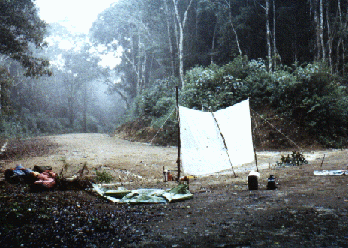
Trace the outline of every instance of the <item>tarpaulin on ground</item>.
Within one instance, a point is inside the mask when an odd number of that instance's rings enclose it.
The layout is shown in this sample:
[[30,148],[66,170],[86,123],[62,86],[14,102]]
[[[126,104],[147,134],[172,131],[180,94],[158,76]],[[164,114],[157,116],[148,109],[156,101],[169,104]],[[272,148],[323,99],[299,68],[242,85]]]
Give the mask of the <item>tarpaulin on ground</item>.
[[314,173],[314,175],[323,175],[327,176],[328,175],[339,176],[344,175],[348,175],[348,171],[346,170],[315,170]]
[[254,153],[251,130],[251,121],[250,116],[249,99],[224,109],[213,112],[204,112],[179,106],[180,128],[182,165],[184,173],[188,175],[206,175],[225,170],[229,170],[233,167],[254,161]]
[[169,190],[157,189],[146,189],[128,190],[122,187],[114,190],[109,190],[105,189],[100,185],[93,184],[92,186],[94,191],[101,196],[115,203],[143,204],[162,203],[181,201],[187,200],[193,198],[193,196],[188,189],[188,185],[180,184],[176,187]]

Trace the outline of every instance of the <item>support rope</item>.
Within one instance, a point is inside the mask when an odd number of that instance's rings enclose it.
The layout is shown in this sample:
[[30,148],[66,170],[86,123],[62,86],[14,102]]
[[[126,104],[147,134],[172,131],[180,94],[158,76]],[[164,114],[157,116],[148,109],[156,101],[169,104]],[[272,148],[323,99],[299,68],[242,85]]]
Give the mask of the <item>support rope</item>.
[[162,125],[158,130],[154,137],[151,139],[150,143],[152,144],[153,141],[161,130],[166,123],[170,117],[174,112],[176,109],[174,108],[170,114],[168,116]]
[[255,111],[252,108],[251,111],[257,115],[263,120],[271,126],[271,127],[282,135],[293,144],[301,151],[303,150],[299,145],[283,133],[281,131],[268,121]]

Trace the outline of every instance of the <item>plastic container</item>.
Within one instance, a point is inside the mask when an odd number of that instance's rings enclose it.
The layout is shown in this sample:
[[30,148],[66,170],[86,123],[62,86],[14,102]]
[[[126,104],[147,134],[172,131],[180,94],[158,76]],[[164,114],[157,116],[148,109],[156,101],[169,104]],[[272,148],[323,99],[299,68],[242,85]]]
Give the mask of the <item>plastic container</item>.
[[260,175],[258,172],[255,172],[253,171],[249,173],[248,178],[248,189],[251,190],[258,190],[258,179]]
[[267,190],[275,190],[276,188],[276,184],[274,175],[270,175],[270,177],[268,179]]

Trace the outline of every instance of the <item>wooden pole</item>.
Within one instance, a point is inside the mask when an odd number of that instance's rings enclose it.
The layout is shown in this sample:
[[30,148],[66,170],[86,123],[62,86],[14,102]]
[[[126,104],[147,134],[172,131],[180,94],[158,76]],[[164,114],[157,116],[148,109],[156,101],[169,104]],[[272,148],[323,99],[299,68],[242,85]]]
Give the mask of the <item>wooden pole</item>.
[[180,129],[180,125],[179,108],[179,88],[180,87],[176,86],[176,108],[177,112],[178,128],[178,157],[177,161],[178,171],[178,176],[177,180],[180,181],[181,171],[181,146]]
[[325,157],[326,154],[324,154],[320,167],[324,166],[323,165],[323,164]]
[[236,179],[237,177],[237,176],[234,170],[233,165],[232,163],[229,155],[227,146],[226,141],[222,133],[219,125],[215,117],[213,112],[211,111],[212,116],[216,124],[219,131],[221,137],[223,141],[224,146],[226,150],[226,153],[228,157],[232,170],[232,171],[234,175]]
[[257,157],[256,148],[254,148],[254,156],[257,170],[257,172],[259,172],[258,167],[258,162]]

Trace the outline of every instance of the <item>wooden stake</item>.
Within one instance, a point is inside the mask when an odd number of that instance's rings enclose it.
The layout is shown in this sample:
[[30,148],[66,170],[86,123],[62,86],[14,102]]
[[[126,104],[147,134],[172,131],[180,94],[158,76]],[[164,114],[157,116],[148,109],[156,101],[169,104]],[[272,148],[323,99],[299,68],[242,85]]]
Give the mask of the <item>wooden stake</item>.
[[218,122],[217,123],[217,119],[215,117],[213,112],[211,111],[212,116],[219,131],[221,137],[223,141],[224,146],[226,150],[226,153],[228,157],[232,170],[232,171],[234,175],[236,179],[237,177],[237,176],[234,170],[233,165],[230,158],[228,151],[227,145],[224,137],[222,133]]
[[324,154],[321,164],[320,168],[321,166],[322,168],[323,164],[325,157],[326,154]]
[[257,157],[256,148],[254,148],[254,156],[257,170],[257,172],[259,172],[258,167],[258,162]]
[[176,86],[176,108],[177,112],[178,128],[178,157],[177,161],[178,171],[178,176],[177,180],[180,181],[181,171],[181,146],[180,129],[180,125],[179,108],[179,88],[180,87]]

